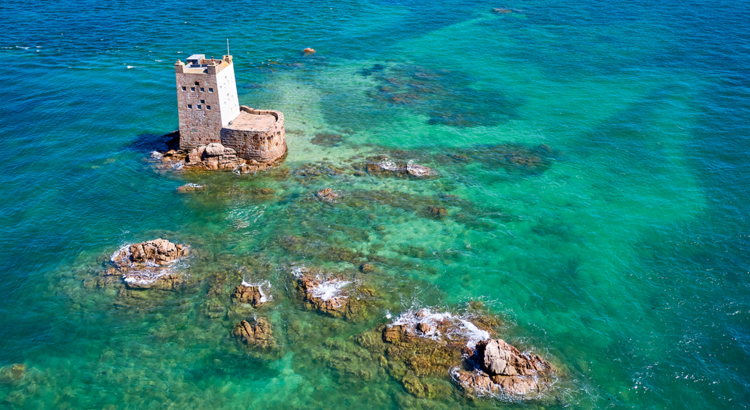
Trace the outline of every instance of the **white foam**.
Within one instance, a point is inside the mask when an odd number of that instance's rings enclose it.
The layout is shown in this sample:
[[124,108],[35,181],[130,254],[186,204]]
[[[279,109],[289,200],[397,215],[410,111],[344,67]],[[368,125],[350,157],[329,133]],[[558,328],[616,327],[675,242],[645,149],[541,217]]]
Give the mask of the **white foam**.
[[376,164],[380,167],[385,170],[390,171],[397,171],[398,167],[396,163],[388,159],[386,159]]
[[[413,333],[428,338],[436,340],[443,336],[450,339],[459,338],[468,340],[465,345],[473,350],[479,341],[490,339],[490,335],[487,331],[480,329],[468,320],[448,312],[434,312],[429,309],[422,309],[418,311],[410,310],[401,314],[390,326],[403,325]],[[443,334],[438,330],[438,323],[444,321],[451,322],[450,332]],[[430,325],[430,330],[425,333],[416,331],[416,326],[420,323],[424,323]]]
[[311,293],[313,297],[319,298],[325,301],[335,298],[347,298],[347,296],[342,294],[344,287],[352,283],[351,281],[344,281],[333,279],[323,282],[319,285],[312,289]]
[[151,158],[157,160],[159,160],[163,158],[163,154],[157,151],[152,151],[151,154]]

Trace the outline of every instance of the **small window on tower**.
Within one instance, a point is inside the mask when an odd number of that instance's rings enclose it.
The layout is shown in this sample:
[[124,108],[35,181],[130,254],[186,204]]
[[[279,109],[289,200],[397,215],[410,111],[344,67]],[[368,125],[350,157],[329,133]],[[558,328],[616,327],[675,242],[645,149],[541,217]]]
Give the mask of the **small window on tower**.
[[195,87],[191,87],[191,91],[195,91]]
[[186,91],[186,87],[184,85],[182,88],[182,91]]
[[199,86],[199,82],[195,82],[194,84],[195,86]]
[[209,88],[209,92],[213,93],[214,92],[213,88]]
[[209,105],[207,105],[206,108],[207,110],[211,110],[211,106]]
[[192,104],[188,104],[187,107],[190,109],[192,109]]
[[204,92],[204,88],[200,88],[200,91],[203,92]]
[[201,103],[205,103],[205,100],[200,100]]
[[201,105],[199,105],[201,104],[197,105],[197,109],[201,109]]

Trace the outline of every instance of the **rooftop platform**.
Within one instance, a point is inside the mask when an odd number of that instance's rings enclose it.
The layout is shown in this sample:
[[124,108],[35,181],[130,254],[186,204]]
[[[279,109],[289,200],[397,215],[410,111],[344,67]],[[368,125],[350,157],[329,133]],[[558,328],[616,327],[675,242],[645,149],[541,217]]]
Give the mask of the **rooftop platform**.
[[241,131],[266,132],[275,128],[278,118],[275,114],[260,111],[254,112],[249,112],[245,110],[241,110],[240,114],[231,123],[231,124],[224,127],[225,129]]

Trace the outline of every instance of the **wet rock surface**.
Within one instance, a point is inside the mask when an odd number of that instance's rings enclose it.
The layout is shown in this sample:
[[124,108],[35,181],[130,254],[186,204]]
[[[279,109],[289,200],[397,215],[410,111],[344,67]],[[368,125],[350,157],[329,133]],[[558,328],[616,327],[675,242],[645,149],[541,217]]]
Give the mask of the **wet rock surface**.
[[184,280],[183,276],[175,270],[173,264],[190,254],[188,245],[175,244],[165,239],[157,239],[149,241],[128,245],[115,252],[110,259],[112,266],[104,272],[104,276],[121,276],[123,281],[129,288],[140,289],[156,288],[163,289],[173,289],[179,286]]
[[266,295],[262,288],[263,284],[255,285],[244,283],[235,288],[231,296],[232,301],[236,303],[242,303],[251,305],[256,308],[261,306],[269,301],[270,297]]
[[397,162],[384,155],[371,158],[367,160],[365,168],[369,174],[382,177],[390,176],[395,177],[427,178],[439,176],[432,168],[417,164],[410,160],[406,163]]
[[549,386],[555,370],[550,363],[537,355],[522,353],[513,346],[500,339],[486,340],[477,343],[475,354],[467,360],[467,366],[471,370],[456,370],[453,375],[463,388],[473,394],[484,394],[501,393],[521,396],[533,393],[540,393]]
[[306,307],[334,317],[341,317],[354,320],[359,319],[366,314],[366,308],[374,302],[375,292],[371,287],[357,283],[340,275],[326,274],[316,270],[303,267],[293,269],[292,273],[295,279],[298,290],[302,297]]

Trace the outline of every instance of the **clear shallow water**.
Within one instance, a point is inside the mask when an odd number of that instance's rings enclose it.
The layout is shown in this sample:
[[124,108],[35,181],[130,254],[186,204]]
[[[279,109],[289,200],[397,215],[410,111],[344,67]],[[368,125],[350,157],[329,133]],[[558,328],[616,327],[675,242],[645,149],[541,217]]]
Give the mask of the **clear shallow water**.
[[[471,408],[745,408],[750,401],[750,313],[747,254],[749,73],[748,3],[602,3],[358,2],[327,4],[228,2],[215,11],[200,3],[10,3],[1,5],[4,110],[0,126],[6,154],[0,166],[2,244],[1,249],[0,365],[24,362],[28,370],[24,384],[0,384],[0,401],[8,408]],[[503,319],[502,337],[555,358],[566,374],[548,400],[539,402],[466,401],[460,394],[440,402],[417,400],[367,359],[355,364],[373,372],[368,381],[336,368],[338,354],[358,355],[350,337],[411,307],[440,306],[456,311],[477,298]],[[232,44],[242,105],[283,110],[287,121],[289,175],[188,175],[156,172],[144,162],[159,136],[177,127],[172,62],[193,52],[222,55],[227,36]],[[333,245],[379,261],[371,282],[385,297],[384,307],[366,322],[354,324],[304,311],[293,298],[286,266],[299,262],[354,271],[354,266],[325,255]],[[82,285],[121,244],[162,236],[195,247],[190,287],[141,300]],[[206,316],[207,288],[224,283],[223,305],[242,278],[272,283],[276,304],[257,313],[272,321],[283,349],[277,358],[249,356],[229,335],[234,320]],[[418,181],[331,174],[304,177],[299,170],[321,161],[346,170],[363,161],[353,157],[382,153],[418,160],[442,173],[438,180]],[[548,145],[555,154],[549,166],[532,173],[504,165],[497,144]],[[350,199],[332,207],[310,199],[313,192],[330,185]],[[179,195],[174,188],[187,182],[209,185],[205,194]],[[446,205],[452,215],[438,221],[423,210],[434,204]],[[312,143],[317,134],[341,134],[341,141],[330,147]],[[283,238],[304,237],[307,251],[290,251]],[[491,13],[493,6],[521,10],[504,16]],[[449,159],[445,154],[468,154],[469,164]],[[260,186],[277,190],[270,199],[255,192]],[[319,50],[313,58],[300,55],[304,46]]]

